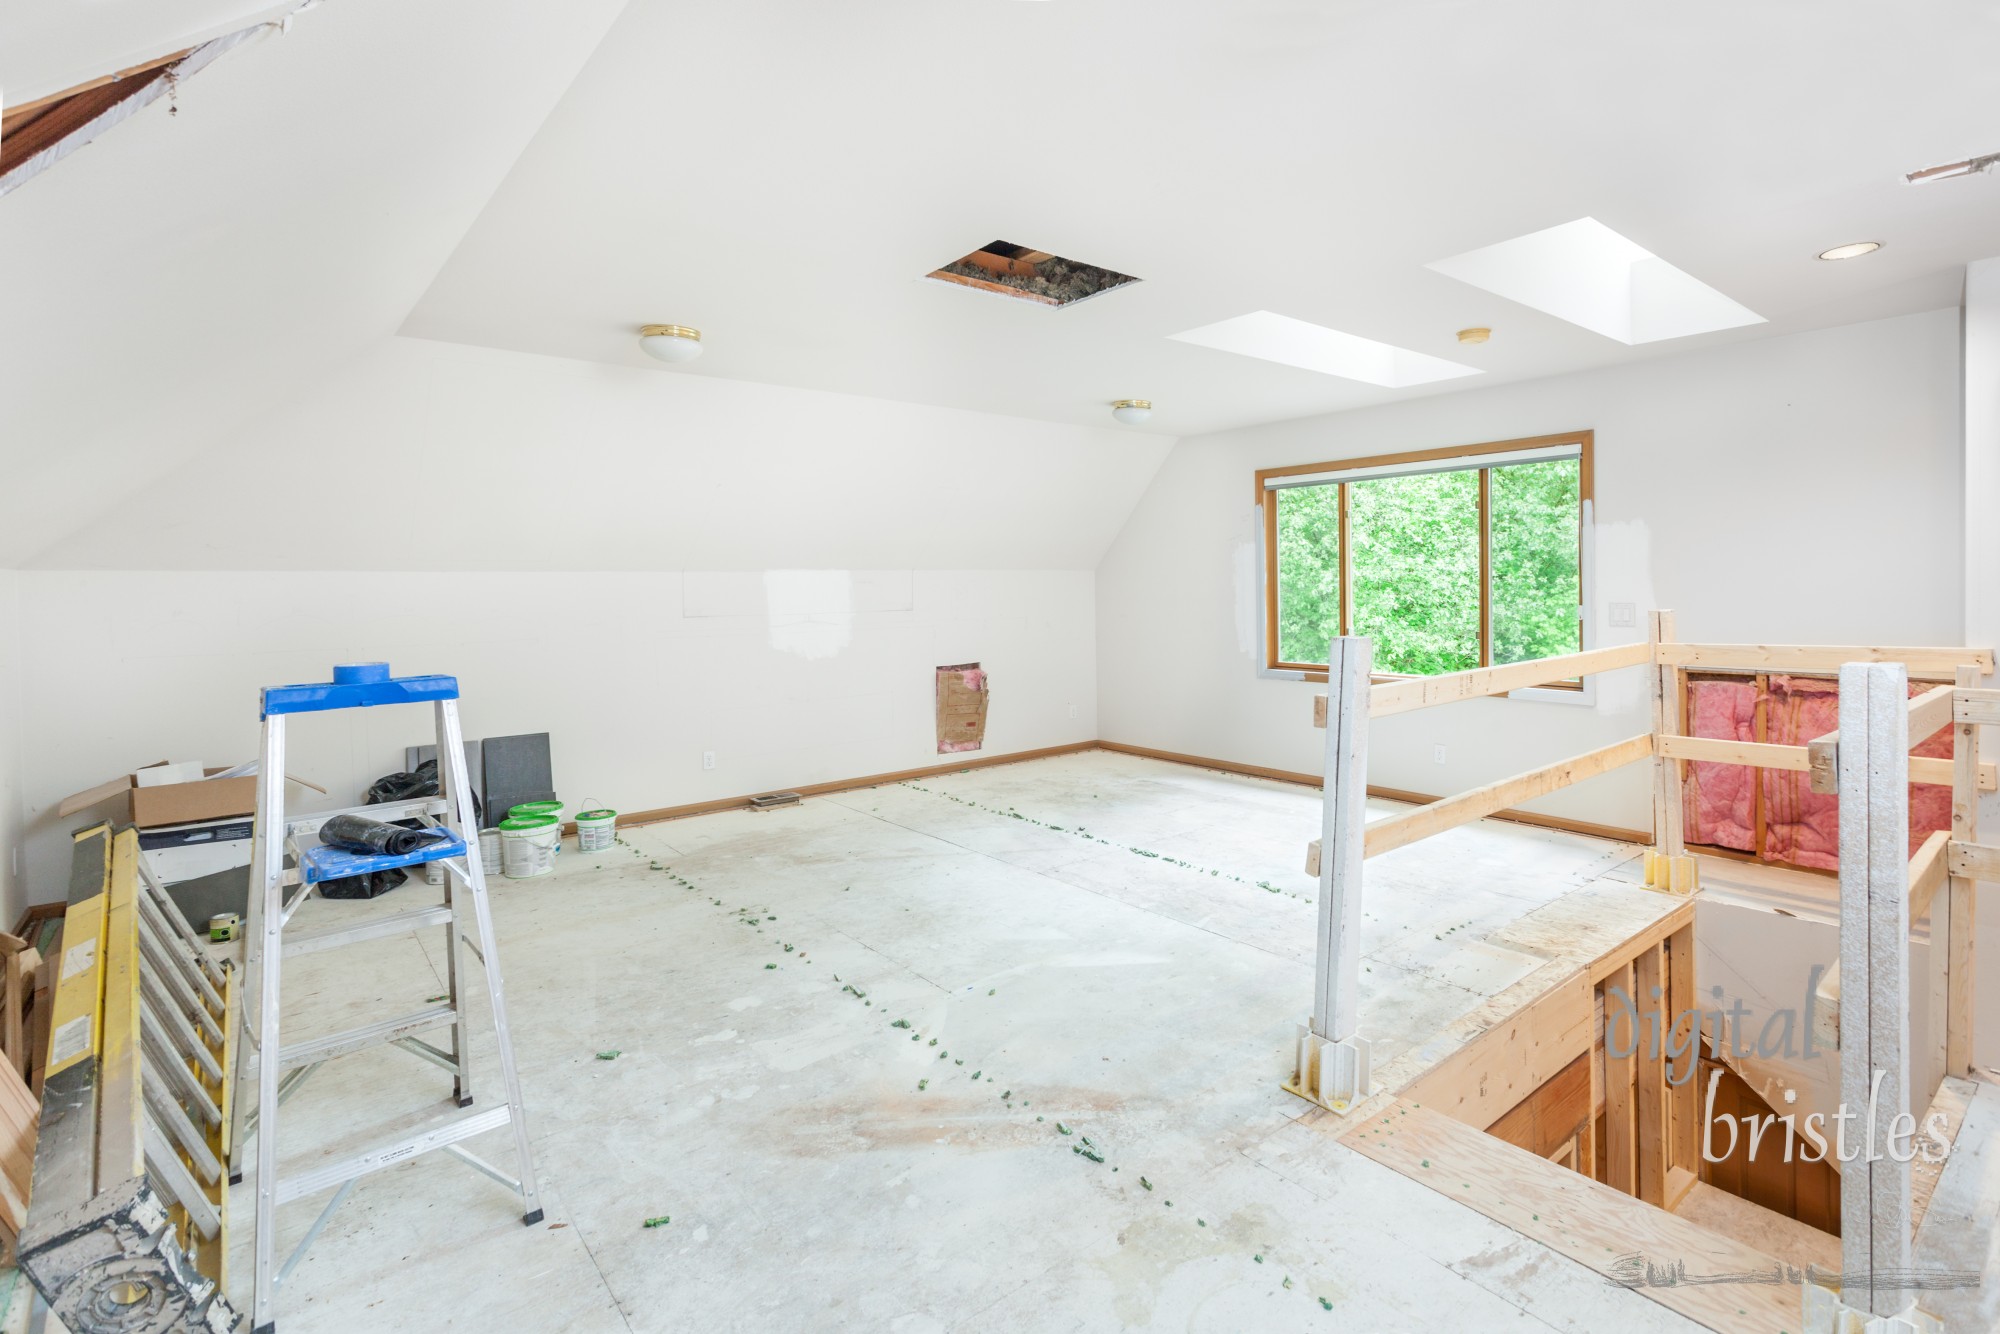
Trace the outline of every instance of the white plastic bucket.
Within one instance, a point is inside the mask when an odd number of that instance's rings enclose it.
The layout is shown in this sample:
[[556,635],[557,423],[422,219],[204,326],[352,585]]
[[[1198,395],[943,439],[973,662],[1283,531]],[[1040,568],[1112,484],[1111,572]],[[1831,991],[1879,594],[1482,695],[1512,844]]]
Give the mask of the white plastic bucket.
[[489,875],[500,869],[503,863],[502,837],[497,827],[489,827],[479,831],[479,853],[483,871]]
[[499,827],[502,846],[502,867],[505,878],[532,878],[552,872],[560,836],[560,823],[554,816],[531,816],[506,819]]
[[579,852],[596,852],[610,849],[616,842],[616,812],[609,809],[579,810],[575,817]]

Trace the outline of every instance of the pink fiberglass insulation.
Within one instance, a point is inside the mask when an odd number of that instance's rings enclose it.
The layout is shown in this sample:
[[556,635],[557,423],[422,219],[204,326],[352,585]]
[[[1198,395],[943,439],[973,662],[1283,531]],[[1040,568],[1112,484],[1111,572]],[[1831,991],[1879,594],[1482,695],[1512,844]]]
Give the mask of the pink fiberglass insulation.
[[[1838,800],[1836,795],[1812,793],[1807,772],[1765,769],[1762,776],[1766,831],[1765,858],[1829,871],[1838,867]],[[1766,720],[1767,740],[1774,744],[1801,745],[1838,728],[1838,683],[1824,679],[1770,676]],[[1931,831],[1950,827],[1950,788],[1928,784],[1911,784],[1910,789],[1910,849],[1913,853]],[[1912,748],[1911,755],[1949,758],[1952,747],[1952,729],[1946,728]],[[1921,693],[1928,686],[1912,683],[1910,694]]]
[[[1683,818],[1685,842],[1755,852],[1754,785],[1756,771],[1743,766],[1701,761],[1687,763]],[[1753,742],[1757,691],[1752,681],[1690,681],[1687,734],[1698,737]]]

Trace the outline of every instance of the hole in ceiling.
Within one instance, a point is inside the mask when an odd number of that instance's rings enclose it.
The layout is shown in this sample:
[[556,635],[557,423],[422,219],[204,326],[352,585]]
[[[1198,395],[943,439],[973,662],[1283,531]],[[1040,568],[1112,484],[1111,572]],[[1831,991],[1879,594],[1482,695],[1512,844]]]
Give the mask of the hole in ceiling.
[[929,278],[1053,307],[1062,307],[1140,280],[1125,274],[1009,242],[996,240],[928,274]]

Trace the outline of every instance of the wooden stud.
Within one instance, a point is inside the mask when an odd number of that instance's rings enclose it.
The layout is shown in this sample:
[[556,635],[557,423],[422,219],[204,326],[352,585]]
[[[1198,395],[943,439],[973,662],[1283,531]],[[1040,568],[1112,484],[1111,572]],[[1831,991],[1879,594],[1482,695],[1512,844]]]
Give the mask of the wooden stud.
[[1378,718],[1467,699],[1489,696],[1648,663],[1651,657],[1650,645],[1638,643],[1439,675],[1401,679],[1378,685],[1370,700],[1370,717]]
[[1635,1054],[1639,1039],[1631,998],[1634,993],[1634,970],[1629,960],[1613,972],[1600,989],[1604,1019],[1604,1079],[1606,1134],[1605,1150],[1606,1184],[1627,1195],[1637,1195],[1636,1156],[1636,1109],[1634,1099]]
[[[1798,772],[1813,772],[1815,784],[1821,781],[1813,765],[1832,766],[1837,760],[1837,731],[1803,746],[1762,743],[1663,734],[1658,741],[1658,753],[1676,761],[1720,763]],[[1909,780],[1914,784],[1949,786],[1956,782],[1953,761],[1937,757],[1910,757],[1908,764]],[[1975,768],[1975,783],[1980,792],[2000,789],[2000,766],[1985,764]]]
[[[1652,706],[1652,730],[1657,742],[1683,732],[1680,674],[1666,664],[1663,655],[1675,632],[1674,612],[1655,610],[1649,617],[1649,642],[1654,662],[1650,687]],[[1679,762],[1656,749],[1653,779],[1654,849],[1663,856],[1673,857],[1685,854],[1682,833],[1682,773]]]
[[[1953,866],[1947,892],[1945,1018],[1946,1042],[1945,1073],[1960,1077],[1972,1071],[1976,988],[1976,963],[1974,940],[1976,927],[1975,882],[1982,877],[1976,872],[1967,876]],[[1978,796],[1981,772],[1979,723],[1961,718],[1962,706],[1954,705],[1952,851],[1976,842],[1978,835]],[[1969,666],[1957,672],[1958,697],[1962,699],[1980,678]],[[1938,933],[1933,926],[1932,949],[1939,948]]]
[[1720,644],[1673,643],[1670,637],[1660,645],[1658,662],[1680,668],[1831,673],[1852,662],[1902,664],[1910,677],[1951,680],[1961,665],[1973,665],[1988,673],[1994,668],[1994,650],[1958,647],[1856,646]]
[[[1667,1157],[1669,1169],[1698,1174],[1700,1164],[1699,1137],[1701,1114],[1699,1063],[1701,1036],[1698,1013],[1701,1007],[1696,988],[1694,926],[1690,924],[1675,931],[1665,942],[1667,980],[1665,1009],[1672,1025],[1669,1051],[1679,1052],[1668,1078],[1680,1078],[1679,1084],[1669,1083],[1669,1149]],[[1677,1203],[1670,1188],[1667,1208]]]
[[1909,1046],[1908,747],[1907,673],[1899,663],[1853,663],[1840,669],[1839,723],[1844,742],[1839,753],[1842,1001],[1841,1100],[1857,1117],[1866,1154],[1850,1155],[1842,1173],[1842,1239],[1843,1299],[1857,1309],[1892,1315],[1907,1298],[1888,1276],[1911,1268],[1911,1166],[1887,1152],[1893,1125],[1910,1110]]
[[1648,758],[1653,750],[1651,735],[1643,734],[1624,741],[1479,787],[1407,813],[1376,822],[1364,831],[1365,856],[1373,857],[1534,798],[1571,786],[1575,783]]
[[1633,970],[1634,1000],[1639,1016],[1634,1063],[1637,1174],[1638,1198],[1659,1207],[1665,1207],[1666,1175],[1671,1150],[1668,1126],[1669,1111],[1665,1073],[1665,1045],[1670,1020],[1663,1003],[1668,988],[1663,948],[1655,945],[1636,956]]

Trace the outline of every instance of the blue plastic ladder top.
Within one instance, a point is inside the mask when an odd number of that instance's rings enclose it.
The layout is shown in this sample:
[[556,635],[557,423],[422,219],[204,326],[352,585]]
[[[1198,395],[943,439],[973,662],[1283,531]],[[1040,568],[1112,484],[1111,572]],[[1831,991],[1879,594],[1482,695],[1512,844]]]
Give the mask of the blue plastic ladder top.
[[264,687],[260,693],[260,720],[276,715],[453,699],[460,697],[455,676],[439,675],[393,677],[386,662],[335,665],[331,682]]
[[[382,870],[412,866],[449,857],[463,857],[467,850],[465,840],[455,833],[445,837],[433,837],[415,852],[408,854],[356,853],[326,845],[318,845],[307,849],[299,855],[300,879],[308,885]],[[436,827],[435,835],[445,835],[448,831]]]

